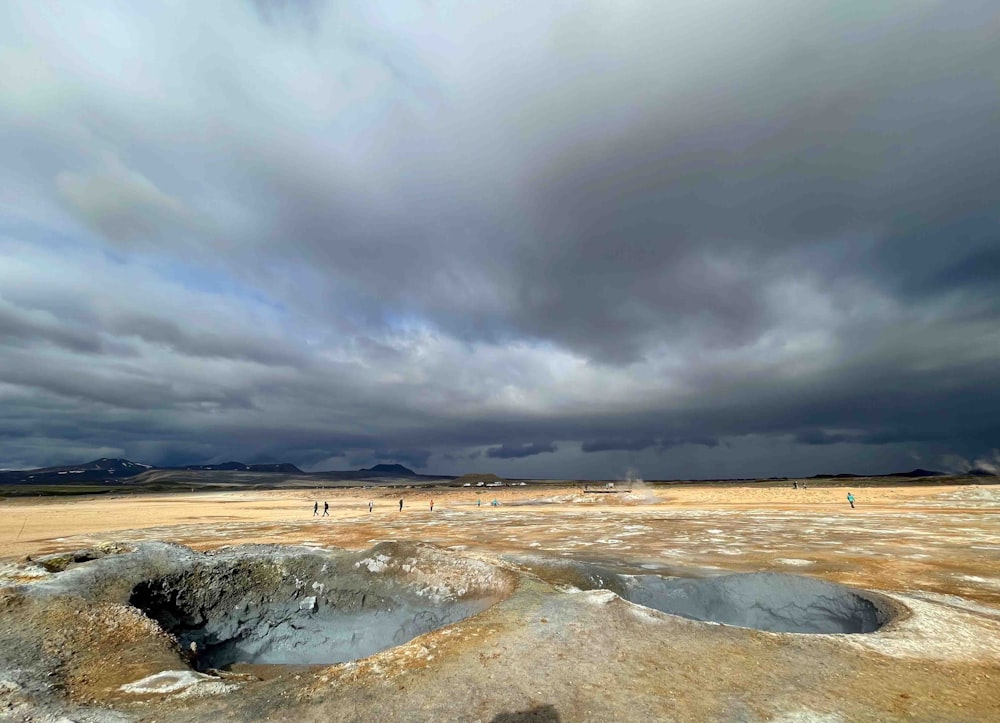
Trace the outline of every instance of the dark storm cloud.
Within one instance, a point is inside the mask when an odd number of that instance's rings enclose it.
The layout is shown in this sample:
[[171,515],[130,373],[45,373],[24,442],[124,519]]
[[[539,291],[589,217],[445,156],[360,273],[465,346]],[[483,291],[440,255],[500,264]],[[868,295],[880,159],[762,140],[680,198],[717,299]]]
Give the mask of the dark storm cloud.
[[[998,28],[995,11],[988,31],[972,18],[958,19],[943,6],[897,35],[881,27],[883,42],[854,47],[851,38],[862,29],[834,22],[822,27],[800,17],[802,34],[783,39],[751,60],[733,55],[719,62],[726,76],[705,79],[706,86],[674,94],[653,84],[643,90],[663,103],[639,107],[638,120],[617,132],[601,133],[563,150],[538,168],[529,190],[536,227],[546,242],[526,248],[517,318],[526,330],[608,360],[633,360],[662,337],[686,343],[691,336],[728,347],[748,344],[781,322],[784,310],[769,304],[765,292],[780,274],[815,274],[817,267],[799,266],[787,251],[813,247],[816,255],[855,255],[847,268],[829,268],[825,284],[841,276],[865,275],[877,284],[904,285],[913,272],[951,262],[954,253],[995,242],[1000,212],[986,197],[1000,180],[1000,157],[989,118],[997,118],[1000,105],[986,87],[998,74],[984,65],[999,58],[990,34]],[[955,44],[936,41],[929,49],[918,47],[923,33],[939,20]],[[872,252],[857,254],[858,238],[875,238]],[[941,238],[958,240],[960,248],[944,252]]]
[[556,445],[550,442],[533,442],[531,443],[504,445],[488,448],[485,453],[489,457],[497,459],[510,459],[523,458],[546,453],[552,453],[557,451]]
[[[488,133],[467,159],[456,157],[473,120],[459,101],[446,98],[437,122],[387,128],[388,140],[362,169],[292,160],[299,152],[257,153],[260,175],[246,191],[278,210],[266,238],[293,236],[302,251],[339,275],[335,301],[352,296],[370,320],[414,310],[464,337],[500,338],[525,335],[554,341],[593,358],[618,363],[637,360],[666,338],[687,345],[737,346],[750,343],[782,321],[766,294],[775,277],[816,271],[786,252],[812,246],[815,256],[856,256],[824,279],[863,274],[890,285],[898,283],[899,257],[913,255],[914,232],[930,228],[936,238],[979,210],[979,236],[997,227],[996,211],[982,202],[998,171],[989,119],[998,112],[986,91],[996,72],[987,69],[996,14],[954,13],[943,5],[928,7],[905,24],[860,8],[829,16],[774,3],[762,6],[785,16],[781,35],[737,12],[686,18],[733,40],[736,50],[687,80],[643,70],[658,53],[668,69],[672,57],[661,38],[641,31],[627,53],[610,41],[611,48],[553,45],[535,78],[526,78],[518,98],[529,138],[498,130],[509,154],[520,161],[520,186],[513,193]],[[568,84],[556,82],[601,50],[615,53],[615,68]],[[647,14],[623,19],[630,31],[641,22],[669,34],[684,14],[647,8]],[[556,25],[555,38],[576,32],[591,20],[584,10]],[[907,268],[939,265],[924,243]],[[878,236],[872,249],[857,257],[856,240]],[[492,184],[502,189],[484,206],[480,187]],[[925,45],[931,27],[952,39]],[[402,187],[389,171],[426,182]],[[749,59],[735,51],[748,45],[757,52]],[[440,127],[455,128],[458,135],[440,138]],[[641,78],[641,93],[623,93]],[[972,245],[986,242],[970,229]]]
[[646,439],[621,439],[599,440],[589,440],[585,441],[580,445],[583,452],[590,453],[617,450],[624,450],[635,451],[642,450],[658,445],[654,439],[644,438]]
[[843,443],[843,442],[858,441],[847,434],[831,433],[824,430],[802,430],[795,434],[795,442],[808,445],[823,445]]
[[[909,454],[984,459],[1000,434],[1000,255],[1000,143],[1000,9],[992,2],[945,3],[791,2],[509,4],[339,3],[256,0],[184,7],[74,4],[55,16],[28,2],[0,10],[0,154],[0,399],[7,421],[0,465],[58,458],[52,450],[115,450],[154,462],[285,460],[317,466],[385,461],[460,469],[481,450],[499,472],[613,475],[622,464],[683,465],[701,471],[714,459],[780,473],[781,455],[759,455],[755,446],[780,440],[788,459],[865,454],[871,464],[899,465]],[[191,16],[207,31],[190,35]]]
[[633,439],[601,439],[584,441],[581,445],[581,452],[592,453],[611,451],[639,451],[654,448],[659,452],[681,445],[698,445],[708,447],[716,447],[719,443],[718,439],[709,434],[710,430],[695,427],[685,430],[682,434],[656,439],[647,438]]
[[426,467],[429,459],[433,452],[425,449],[392,449],[384,451],[375,451],[372,456],[375,459],[387,461],[393,461],[420,468]]
[[[919,293],[930,294],[940,294],[968,290],[976,294],[984,292],[990,294],[982,300],[989,302],[1000,303],[1000,241],[995,234],[995,229],[984,225],[983,232],[991,234],[990,241],[994,247],[975,251],[954,263],[937,271],[928,278],[916,280],[912,283],[914,296]],[[991,310],[996,311],[995,305]]]

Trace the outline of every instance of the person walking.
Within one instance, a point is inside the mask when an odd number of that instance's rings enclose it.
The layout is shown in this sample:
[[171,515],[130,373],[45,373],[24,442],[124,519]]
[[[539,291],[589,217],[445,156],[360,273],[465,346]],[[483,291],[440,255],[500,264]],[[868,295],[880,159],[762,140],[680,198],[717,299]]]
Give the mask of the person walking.
[[328,502],[324,501],[324,507],[322,516],[329,516],[329,506]]
[[371,499],[368,504],[369,512],[371,513],[373,510],[373,502]]
[[430,511],[433,512],[434,506],[434,502],[432,498],[430,501]]
[[399,511],[401,512],[403,508],[403,500],[401,497],[399,500]]
[[852,509],[855,509],[855,498],[851,492],[848,492],[847,497],[847,499]]
[[315,501],[314,504],[313,516],[318,516],[318,501]]
[[479,498],[477,498],[476,503],[477,507],[481,507],[481,499]]

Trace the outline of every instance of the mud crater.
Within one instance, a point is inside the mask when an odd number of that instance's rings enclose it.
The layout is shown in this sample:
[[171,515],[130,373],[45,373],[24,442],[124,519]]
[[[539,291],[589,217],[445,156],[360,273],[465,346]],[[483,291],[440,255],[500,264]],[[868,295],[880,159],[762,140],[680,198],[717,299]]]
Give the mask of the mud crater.
[[537,575],[553,583],[583,590],[608,590],[633,603],[689,619],[767,631],[812,634],[854,634],[875,632],[886,624],[909,614],[905,607],[886,596],[804,576],[780,573],[748,573],[701,577],[686,576],[680,567],[671,575],[644,574],[629,568],[624,572],[608,563],[597,564],[532,557],[513,558]]
[[284,558],[279,564],[263,559],[228,559],[140,582],[132,590],[128,601],[176,637],[192,666],[201,671],[226,668],[236,663],[279,665],[333,664],[366,657],[485,610],[504,596],[503,585],[454,590],[418,584],[390,569],[375,574],[363,567],[331,564],[330,560],[308,555]]
[[671,578],[654,575],[622,576],[619,594],[629,601],[681,617],[767,631],[813,634],[849,634],[874,632],[891,620],[897,612],[889,599],[841,585],[800,576],[777,573],[746,573],[699,579]]

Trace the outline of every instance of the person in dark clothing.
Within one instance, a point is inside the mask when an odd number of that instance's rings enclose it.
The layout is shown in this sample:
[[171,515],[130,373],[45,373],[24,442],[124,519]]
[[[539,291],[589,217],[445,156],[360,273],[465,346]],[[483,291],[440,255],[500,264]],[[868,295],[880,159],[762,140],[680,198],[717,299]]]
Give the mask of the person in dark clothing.
[[373,501],[370,500],[368,504],[370,514],[372,512],[373,508]]
[[430,500],[430,511],[433,512],[434,506],[434,501],[432,500]]
[[323,515],[321,516],[329,516],[329,504],[325,500],[324,504]]
[[404,499],[400,498],[399,503],[399,511],[402,511],[403,507],[403,500]]
[[318,514],[318,502],[317,500],[314,504],[313,516],[317,516]]

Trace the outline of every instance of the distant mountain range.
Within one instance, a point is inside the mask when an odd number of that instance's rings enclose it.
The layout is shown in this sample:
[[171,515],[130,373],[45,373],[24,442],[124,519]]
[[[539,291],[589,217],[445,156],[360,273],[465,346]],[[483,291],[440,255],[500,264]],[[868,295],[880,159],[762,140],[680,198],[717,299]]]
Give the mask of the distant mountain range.
[[0,484],[66,484],[111,481],[133,477],[149,470],[151,466],[137,463],[124,459],[102,458],[91,462],[75,465],[59,466],[19,471],[0,471]]
[[[248,464],[236,461],[231,461],[215,464],[157,467],[117,458],[103,458],[86,463],[26,470],[0,471],[0,484],[61,485],[87,483],[124,483],[131,478],[153,471],[162,472],[230,472],[267,473],[287,475],[305,476],[310,475],[291,463]],[[373,467],[352,472],[326,472],[312,474],[347,479],[354,477],[365,478],[385,476],[390,477],[421,477],[417,473],[399,464],[378,464]]]
[[[0,471],[0,485],[65,485],[82,484],[139,485],[165,480],[175,484],[194,479],[221,484],[268,484],[265,479],[279,483],[310,480],[316,483],[361,480],[371,480],[373,484],[398,483],[410,484],[454,478],[446,475],[421,475],[400,464],[379,464],[353,471],[331,471],[307,473],[291,463],[248,464],[236,461],[210,464],[169,467],[156,467],[118,458],[103,458],[86,463],[17,471]],[[844,480],[876,477],[916,479],[943,476],[949,473],[917,468],[910,471],[879,475],[862,475],[846,473],[815,475],[807,479],[835,479]],[[997,474],[990,469],[976,468],[963,475],[995,479]],[[260,475],[276,475],[264,479]],[[194,474],[185,476],[186,471]]]

